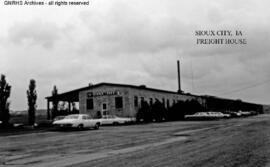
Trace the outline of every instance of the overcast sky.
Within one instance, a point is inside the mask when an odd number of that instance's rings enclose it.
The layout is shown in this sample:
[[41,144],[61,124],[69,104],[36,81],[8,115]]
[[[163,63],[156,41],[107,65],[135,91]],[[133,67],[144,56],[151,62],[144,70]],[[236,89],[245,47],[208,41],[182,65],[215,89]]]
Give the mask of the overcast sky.
[[[270,2],[266,0],[180,0],[90,0],[90,6],[78,7],[70,7],[4,6],[2,0],[0,6],[0,73],[5,74],[8,82],[12,87],[11,98],[11,110],[22,110],[27,109],[26,91],[30,79],[35,79],[37,83],[38,101],[38,108],[46,108],[45,96],[50,96],[53,85],[58,86],[59,93],[86,86],[90,83],[108,82],[140,85],[144,84],[150,87],[176,91],[177,87],[176,60],[181,60],[182,89],[186,92],[202,95],[213,95],[227,98],[240,99],[252,102],[269,104],[270,96]],[[214,45],[208,46],[196,45],[195,30],[241,30],[248,43],[247,45]]]

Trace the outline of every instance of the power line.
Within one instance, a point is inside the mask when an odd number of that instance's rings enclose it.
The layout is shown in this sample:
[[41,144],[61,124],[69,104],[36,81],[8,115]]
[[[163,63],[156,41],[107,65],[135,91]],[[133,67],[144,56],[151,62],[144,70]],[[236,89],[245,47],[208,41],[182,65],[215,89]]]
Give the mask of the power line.
[[270,79],[259,83],[253,84],[242,88],[236,89],[232,91],[222,93],[222,95],[226,95],[234,93],[240,92],[244,90],[259,86],[267,83],[270,82]]

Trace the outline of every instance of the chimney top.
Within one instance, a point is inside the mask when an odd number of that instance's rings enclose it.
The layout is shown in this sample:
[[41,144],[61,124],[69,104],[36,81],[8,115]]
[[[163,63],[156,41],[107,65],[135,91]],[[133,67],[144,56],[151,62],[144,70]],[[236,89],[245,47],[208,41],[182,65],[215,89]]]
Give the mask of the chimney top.
[[176,92],[181,93],[182,93],[181,86],[181,80],[180,67],[180,62],[181,61],[177,60],[177,65],[178,79],[178,91]]

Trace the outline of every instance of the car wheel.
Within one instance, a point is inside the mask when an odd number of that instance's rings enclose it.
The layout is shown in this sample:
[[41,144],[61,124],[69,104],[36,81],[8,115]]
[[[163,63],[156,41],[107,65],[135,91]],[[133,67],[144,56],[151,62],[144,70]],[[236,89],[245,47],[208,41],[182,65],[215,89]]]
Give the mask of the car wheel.
[[100,125],[99,123],[96,123],[94,127],[94,129],[98,130]]
[[78,129],[81,130],[83,130],[84,127],[83,124],[79,124],[81,125],[78,125]]
[[120,123],[118,122],[113,122],[113,125],[118,125]]

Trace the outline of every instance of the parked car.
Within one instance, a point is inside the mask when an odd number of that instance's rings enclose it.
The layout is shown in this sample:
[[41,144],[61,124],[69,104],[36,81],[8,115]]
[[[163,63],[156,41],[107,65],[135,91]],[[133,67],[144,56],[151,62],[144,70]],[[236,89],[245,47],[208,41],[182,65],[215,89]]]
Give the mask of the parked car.
[[197,112],[197,113],[190,115],[185,115],[185,119],[204,119],[208,117],[208,114],[205,112]]
[[112,115],[106,115],[99,119],[101,121],[101,125],[112,125],[125,124],[130,123],[136,120],[133,120],[135,119],[124,117],[119,117]]
[[231,116],[234,117],[241,117],[243,115],[239,112],[231,112]]
[[248,116],[252,115],[252,112],[247,111],[243,111],[239,110],[238,112],[232,112],[232,116],[235,117]]
[[247,111],[241,111],[240,109],[239,113],[241,113],[241,116],[250,116],[251,114],[251,112]]
[[185,118],[188,119],[200,119],[205,120],[214,119],[227,118],[231,116],[228,114],[224,114],[220,112],[198,112],[192,115],[185,115]]
[[101,124],[101,123],[99,119],[92,119],[89,115],[85,114],[73,114],[65,117],[63,119],[54,121],[53,124],[55,127],[64,128],[76,128],[80,129],[89,128],[99,129],[99,127]]
[[67,116],[57,116],[52,120],[54,121],[61,120],[65,118]]
[[254,111],[250,111],[250,115],[258,115],[258,112]]
[[226,118],[230,118],[231,116],[231,114],[229,113],[222,113],[225,119]]

